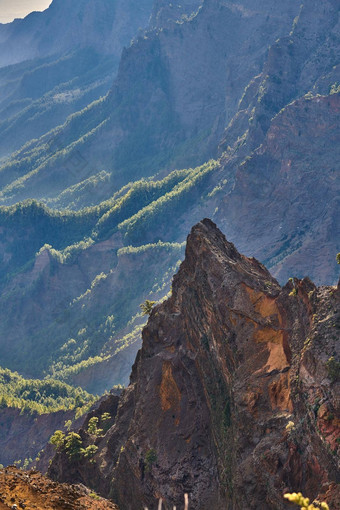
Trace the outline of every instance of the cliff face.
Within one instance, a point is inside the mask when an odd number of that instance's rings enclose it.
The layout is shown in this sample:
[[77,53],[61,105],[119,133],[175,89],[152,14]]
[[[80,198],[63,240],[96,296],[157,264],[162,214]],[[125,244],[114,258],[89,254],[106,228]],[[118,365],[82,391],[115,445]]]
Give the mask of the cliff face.
[[239,240],[240,248],[248,253],[251,246],[251,253],[268,265],[279,280],[284,282],[291,276],[310,276],[318,284],[336,281],[338,272],[335,256],[338,250],[339,228],[337,220],[339,212],[339,183],[336,177],[339,157],[340,135],[338,119],[340,108],[340,92],[329,95],[306,96],[291,103],[271,120],[269,128],[261,145],[237,167],[233,190],[220,200],[215,218],[221,225],[231,239]]
[[[335,502],[338,496],[332,483],[339,480],[339,369],[337,335],[339,328],[339,288],[318,288],[308,279],[291,281],[283,288],[257,260],[240,255],[210,220],[204,220],[193,228],[187,242],[186,257],[173,281],[172,296],[154,309],[143,333],[143,344],[132,371],[130,387],[122,395],[113,424],[104,437],[95,439],[98,449],[95,464],[71,463],[61,451],[53,460],[49,473],[54,479],[80,481],[112,497],[124,509],[138,509],[142,503],[154,509],[156,498],[163,497],[167,508],[182,505],[183,493],[189,493],[193,508],[208,509],[285,509],[282,493],[286,490],[301,490],[313,499],[321,492]],[[93,442],[93,437],[81,430],[84,444]]]

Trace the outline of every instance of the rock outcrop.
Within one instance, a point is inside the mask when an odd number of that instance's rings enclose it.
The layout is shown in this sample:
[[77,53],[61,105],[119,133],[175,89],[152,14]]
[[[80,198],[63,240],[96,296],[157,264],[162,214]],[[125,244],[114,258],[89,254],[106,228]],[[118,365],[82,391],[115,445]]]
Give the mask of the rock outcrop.
[[340,290],[334,287],[317,287],[308,279],[290,281],[282,288],[258,260],[241,255],[209,219],[194,226],[187,242],[186,257],[173,281],[172,296],[165,302],[155,307],[143,332],[143,344],[132,371],[130,385],[122,396],[112,425],[103,437],[94,438],[84,428],[80,433],[85,445],[94,441],[98,447],[94,463],[70,461],[63,451],[57,452],[48,473],[55,480],[82,482],[114,499],[123,510],[138,510],[141,503],[155,509],[157,498],[163,498],[167,509],[182,504],[184,492],[189,494],[192,507],[199,509],[282,509],[286,507],[282,495],[287,490],[301,490],[312,499],[321,494],[336,506],[339,496],[335,484],[339,479],[339,439],[340,431],[338,334],[340,325],[339,310]]
[[24,472],[13,467],[0,470],[0,510],[19,509],[34,510],[32,509],[48,510],[118,510],[116,505],[98,496],[82,486],[59,484],[52,482],[34,470]]

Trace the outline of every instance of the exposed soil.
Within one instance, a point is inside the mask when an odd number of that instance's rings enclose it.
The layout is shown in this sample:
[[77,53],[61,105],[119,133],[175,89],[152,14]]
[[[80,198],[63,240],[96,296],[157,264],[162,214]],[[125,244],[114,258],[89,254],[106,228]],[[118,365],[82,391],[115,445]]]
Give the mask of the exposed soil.
[[83,509],[100,510],[118,510],[117,506],[107,500],[101,498],[82,485],[70,485],[53,482],[36,471],[32,471],[24,472],[14,467],[10,467],[0,471],[0,510],[17,509],[22,509],[31,510],[35,509],[44,510],[79,510]]

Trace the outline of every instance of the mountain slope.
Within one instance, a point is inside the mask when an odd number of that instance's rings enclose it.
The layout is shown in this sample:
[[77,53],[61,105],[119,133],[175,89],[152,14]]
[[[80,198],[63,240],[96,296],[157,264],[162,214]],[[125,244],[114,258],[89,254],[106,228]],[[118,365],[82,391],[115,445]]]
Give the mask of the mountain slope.
[[[261,71],[269,45],[289,30],[299,9],[295,0],[290,0],[278,9],[276,4],[269,0],[258,2],[255,10],[244,0],[242,4],[215,0],[205,0],[201,9],[192,18],[176,23],[170,23],[166,28],[150,31],[140,37],[123,53],[117,78],[107,98],[72,118],[58,131],[33,142],[15,155],[1,171],[1,186],[11,185],[4,189],[2,197],[6,204],[20,199],[53,197],[64,189],[101,170],[110,171],[113,176],[111,190],[116,190],[131,180],[175,167],[196,165],[216,154],[216,149],[226,125],[235,113],[244,88],[253,77]],[[67,171],[68,162],[80,156],[85,164],[77,166],[73,173]],[[58,151],[50,150],[53,137],[59,141]]]
[[[2,257],[0,313],[2,317],[0,341],[4,366],[20,371],[27,376],[41,377],[47,371],[58,377],[76,383],[80,372],[93,369],[94,365],[107,372],[107,378],[94,380],[90,373],[88,379],[82,377],[81,385],[93,392],[103,392],[114,384],[125,383],[138,345],[138,326],[144,321],[138,305],[148,297],[161,298],[169,291],[171,275],[182,255],[182,246],[177,243],[156,243],[134,248],[129,246],[119,231],[118,224],[138,210],[141,204],[150,202],[183,180],[189,172],[175,173],[162,181],[137,183],[114,202],[104,204],[101,211],[97,208],[79,213],[58,213],[32,202],[2,210],[1,251]],[[150,264],[150,260],[157,260],[157,264]]]
[[[104,436],[96,438],[96,464],[81,463],[68,457],[61,446],[49,470],[49,475],[58,480],[82,482],[113,498],[127,510],[138,509],[141,503],[153,508],[156,499],[162,498],[167,508],[181,505],[184,492],[189,494],[192,507],[203,509],[282,509],[286,507],[282,496],[284,491],[301,491],[312,499],[330,487],[336,496],[335,482],[339,482],[339,375],[336,368],[340,364],[336,333],[339,329],[339,288],[316,288],[309,279],[291,281],[283,288],[257,260],[240,255],[210,220],[204,220],[193,228],[187,242],[186,257],[173,281],[171,298],[154,309],[143,333],[143,345],[133,368],[130,386],[122,395],[114,424]],[[83,428],[80,432],[84,445],[94,439]]]
[[[162,299],[170,289],[170,276],[182,256],[182,244],[192,224],[205,215],[217,220],[232,241],[237,242],[244,252],[255,254],[282,282],[290,276],[309,276],[320,284],[337,282],[338,268],[335,258],[339,248],[337,180],[340,140],[337,54],[334,50],[339,43],[338,13],[334,2],[305,2],[291,27],[286,9],[295,9],[296,2],[283,7],[277,12],[269,1],[259,3],[257,13],[244,1],[241,8],[230,3],[221,7],[218,2],[209,2],[189,21],[169,24],[168,29],[150,32],[125,51],[117,83],[110,95],[71,118],[61,140],[45,139],[54,154],[46,164],[40,152],[30,153],[29,147],[1,170],[2,201],[31,195],[30,183],[39,181],[40,193],[52,207],[81,209],[78,213],[53,211],[31,202],[1,209],[1,335],[4,355],[12,370],[21,369],[24,375],[38,377],[45,371],[73,384],[80,384],[89,391],[102,391],[117,383],[126,382],[132,361],[139,345],[139,329],[143,321],[138,306],[145,298]],[[182,108],[182,115],[199,126],[203,106],[209,104],[210,77],[200,77],[204,47],[195,51],[196,29],[207,41],[207,59],[214,45],[221,44],[212,65],[221,67],[226,62],[221,56],[226,32],[225,20],[234,21],[239,28],[249,22],[254,31],[245,36],[243,60],[239,64],[229,54],[231,68],[243,73],[247,61],[247,45],[251,37],[259,45],[252,50],[261,57],[256,62],[262,72],[251,79],[243,93],[235,86],[235,100],[239,93],[240,101],[236,113],[223,131],[219,160],[164,176],[167,170],[159,178],[132,182],[119,189],[119,178],[110,167],[76,185],[78,178],[92,170],[77,144],[68,155],[61,148],[68,135],[76,138],[83,129],[84,119],[89,130],[94,132],[79,143],[90,152],[97,125],[105,115],[108,102],[120,98],[120,112],[114,113],[128,128],[142,120],[142,135],[129,145],[126,154],[138,163],[138,173],[143,173],[143,154],[148,150],[144,144],[148,125],[159,126],[157,134],[166,146],[167,114],[163,119],[159,107],[163,99],[173,108],[171,88],[166,89],[164,76],[180,83],[182,62],[188,62],[190,55],[197,55],[186,67],[195,72],[195,86],[190,92],[187,106],[195,100],[199,106],[192,116]],[[102,158],[112,149],[112,140],[106,130],[109,120],[101,128],[101,137],[91,156],[100,169]],[[274,31],[283,31],[283,36],[265,52],[267,42],[254,29],[268,22]],[[33,162],[40,165],[38,170],[12,184],[12,180]],[[121,164],[122,183],[129,178],[128,166]],[[4,345],[9,338],[17,348],[14,359],[12,350]],[[221,96],[224,82],[212,84]],[[176,93],[178,104],[184,104],[186,98]],[[278,15],[283,24],[273,28]],[[173,59],[171,75],[168,74],[169,59]],[[140,117],[136,107],[146,108]],[[65,168],[59,166],[60,157],[65,160]],[[154,90],[164,85],[162,95]],[[48,338],[50,351],[43,350]],[[232,30],[229,37],[239,41]],[[156,100],[148,103],[148,93]],[[132,102],[136,92],[139,102]]]
[[35,58],[58,54],[64,54],[79,48],[91,47],[99,53],[103,53],[119,59],[123,47],[128,44],[139,28],[146,26],[151,12],[152,0],[128,0],[123,2],[119,0],[79,0],[75,2],[68,0],[54,0],[48,9],[42,12],[35,12],[20,20],[4,25],[0,25],[0,66],[3,66]]
[[82,1],[54,0],[49,8],[41,13],[34,13],[22,20],[17,20],[10,24],[0,26],[0,67],[6,65],[0,69],[0,157],[6,157],[33,138],[39,138],[44,134],[64,122],[69,115],[84,108],[101,96],[105,96],[111,86],[117,71],[122,50],[140,30],[148,25],[152,7],[152,0],[133,1],[109,0]]
[[46,445],[56,429],[65,430],[65,422],[72,421],[74,427],[80,427],[84,419],[84,415],[95,402],[95,397],[78,388],[71,387],[56,380],[48,379],[42,380],[29,380],[22,378],[19,374],[0,368],[0,422],[1,426],[0,445],[0,464],[7,466],[18,461],[22,467],[36,458],[39,453]]

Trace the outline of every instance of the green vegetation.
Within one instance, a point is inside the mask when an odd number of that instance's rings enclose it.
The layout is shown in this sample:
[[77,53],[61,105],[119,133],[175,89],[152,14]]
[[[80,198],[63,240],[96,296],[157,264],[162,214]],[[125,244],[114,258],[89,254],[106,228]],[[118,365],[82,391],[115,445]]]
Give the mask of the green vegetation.
[[284,494],[284,497],[304,510],[329,510],[327,503],[323,502],[315,501],[311,504],[309,498],[305,498],[300,492],[298,493],[291,493]]
[[66,453],[70,459],[74,459],[78,458],[81,454],[82,446],[82,440],[79,434],[78,434],[74,432],[71,432],[65,437],[62,448],[64,448],[66,452]]
[[337,361],[333,356],[328,359],[328,360],[326,364],[328,374],[332,382],[336,382],[340,380],[340,361]]
[[98,428],[99,418],[97,417],[93,417],[89,420],[87,432],[92,435],[97,436],[101,436],[103,432],[103,429]]
[[62,431],[58,430],[50,437],[49,443],[55,446],[56,450],[60,452],[64,451],[70,460],[80,460],[82,457],[92,463],[94,461],[93,457],[94,457],[98,450],[98,446],[91,444],[84,448],[82,439],[79,434],[74,432],[69,432],[66,436]]
[[156,302],[154,301],[146,300],[144,303],[140,304],[140,307],[143,313],[143,315],[150,315],[154,306]]
[[154,463],[157,462],[157,455],[154,449],[149,449],[146,454],[145,457],[145,461],[146,471],[150,471]]
[[51,437],[49,441],[49,443],[55,446],[57,450],[60,450],[64,445],[65,438],[65,434],[60,430],[57,430]]
[[100,496],[98,496],[95,492],[91,492],[89,495],[90,497],[96,500],[100,500],[101,499]]
[[[127,347],[140,338],[141,320],[142,314],[137,312],[141,301],[161,300],[167,295],[172,277],[176,271],[183,256],[185,243],[171,242],[179,235],[175,222],[172,230],[164,227],[169,224],[169,217],[175,218],[194,203],[198,203],[216,184],[210,185],[209,179],[218,163],[212,161],[198,168],[174,171],[162,179],[142,179],[124,186],[110,198],[97,205],[76,212],[70,210],[56,211],[34,200],[27,200],[10,207],[0,207],[0,226],[6,251],[5,261],[0,270],[0,287],[10,291],[0,297],[0,307],[11,300],[13,313],[0,327],[0,348],[2,338],[10,337],[16,354],[4,351],[2,363],[7,367],[24,372],[30,367],[36,377],[45,377],[47,373],[51,379],[58,379],[71,384],[77,384],[78,375],[109,361]],[[114,234],[123,234],[124,246],[113,248],[110,261],[105,260],[103,266],[98,265],[98,274],[84,287],[80,274],[71,290],[65,281],[66,266],[76,265],[80,270],[87,256],[95,258],[90,248],[99,241],[104,241]],[[16,307],[29,302],[35,303],[40,294],[51,306],[44,307],[44,320],[36,328],[30,328],[27,320],[23,323]],[[31,271],[39,258],[45,272],[25,285],[11,286],[14,277],[23,278]],[[52,278],[65,287],[65,299],[57,304],[46,285]],[[128,268],[133,264],[141,268],[132,281]],[[111,300],[103,300],[101,296],[112,289]],[[89,388],[92,393],[103,392],[107,387]],[[157,259],[156,266],[147,262],[151,259]],[[14,313],[19,322],[14,330]],[[121,330],[129,331],[122,338],[119,334]],[[134,320],[140,329],[136,334]],[[78,295],[74,290],[78,286]]]
[[[10,263],[3,266],[3,275],[0,270],[0,281],[6,275],[12,276],[43,251],[48,250],[51,256],[60,264],[73,263],[79,254],[93,244],[95,240],[104,240],[118,230],[125,230],[130,238],[136,238],[136,230],[142,218],[150,218],[158,213],[166,214],[166,208],[177,207],[180,198],[190,195],[213,168],[213,163],[209,161],[207,165],[194,169],[174,171],[160,181],[143,179],[125,186],[111,198],[103,202],[99,206],[88,207],[76,212],[68,210],[61,211],[53,210],[35,200],[26,200],[11,206],[0,206],[0,226],[5,228],[5,236],[4,240],[11,254]],[[189,205],[184,201],[182,208]],[[139,234],[138,241],[143,238]]]
[[85,413],[94,402],[96,398],[80,388],[75,388],[57,380],[49,379],[43,380],[25,379],[15,372],[5,369],[0,369],[0,408],[11,407],[20,409],[24,412],[43,414],[63,410],[74,410],[78,415]]
[[117,199],[110,209],[99,219],[93,233],[100,239],[106,238],[119,228],[120,224],[136,214],[140,210],[170,191],[181,182],[186,179],[191,172],[190,170],[183,170],[170,173],[167,177],[160,181],[155,181],[142,179],[129,186],[128,190],[122,197]]
[[191,169],[189,175],[181,182],[170,191],[148,205],[142,208],[134,215],[119,224],[118,228],[124,233],[127,242],[134,244],[140,243],[143,239],[147,239],[150,232],[154,231],[158,232],[160,227],[164,223],[168,224],[169,216],[176,212],[176,217],[178,217],[194,203],[196,203],[201,198],[201,194],[205,192],[210,174],[216,169],[217,163],[212,160],[204,165],[195,169]]
[[108,431],[111,425],[112,416],[108,413],[106,412],[101,415],[101,426],[102,424],[104,434]]

